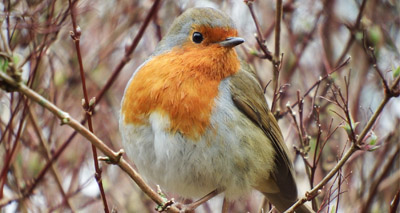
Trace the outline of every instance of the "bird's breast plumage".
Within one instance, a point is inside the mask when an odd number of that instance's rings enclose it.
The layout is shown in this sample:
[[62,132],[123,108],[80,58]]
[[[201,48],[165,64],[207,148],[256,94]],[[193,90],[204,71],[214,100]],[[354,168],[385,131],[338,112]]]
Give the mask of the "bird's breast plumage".
[[[214,104],[214,100],[218,94],[218,88],[221,81],[227,77],[237,72],[240,66],[235,50],[231,49],[222,48],[218,46],[210,46],[206,48],[198,48],[189,44],[182,48],[176,48],[166,53],[155,56],[140,68],[131,80],[125,92],[121,112],[124,116],[123,123],[145,124],[152,112],[157,112],[163,115],[167,115],[171,122],[169,131],[172,133],[177,132],[192,139],[198,138],[205,130],[210,123],[210,117]],[[210,57],[201,57],[207,55]]]

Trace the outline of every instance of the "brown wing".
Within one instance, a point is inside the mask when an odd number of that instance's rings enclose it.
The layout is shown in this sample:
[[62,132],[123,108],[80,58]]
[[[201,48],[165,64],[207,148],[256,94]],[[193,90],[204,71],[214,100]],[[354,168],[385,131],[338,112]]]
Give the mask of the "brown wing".
[[[292,162],[289,160],[287,148],[284,142],[282,134],[278,125],[266,102],[262,89],[256,77],[255,72],[251,70],[248,66],[243,63],[240,71],[232,77],[230,83],[233,101],[240,111],[250,119],[260,128],[261,128],[270,141],[276,153],[275,156],[275,167],[274,172],[272,175],[273,180],[280,190],[279,193],[274,194],[270,194],[263,192],[272,203],[281,211],[289,207],[297,198],[297,189],[293,174]],[[280,209],[279,206],[283,206]]]

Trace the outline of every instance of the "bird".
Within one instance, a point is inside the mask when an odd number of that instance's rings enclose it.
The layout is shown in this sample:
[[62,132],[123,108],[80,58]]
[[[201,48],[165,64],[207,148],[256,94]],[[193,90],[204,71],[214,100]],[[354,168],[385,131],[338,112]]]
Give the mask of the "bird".
[[[239,37],[237,29],[231,18],[220,10],[205,7],[189,8],[175,19],[167,33],[157,45],[154,51],[136,70],[128,82],[121,103],[119,126],[123,145],[127,155],[132,160],[139,172],[146,180],[158,185],[163,189],[186,198],[202,198],[180,209],[192,210],[202,203],[220,193],[224,194],[223,213],[229,209],[229,203],[246,195],[254,189],[260,191],[281,213],[297,201],[297,190],[292,163],[279,126],[266,101],[263,90],[253,69],[237,55],[235,48],[246,40]],[[296,209],[296,212],[312,212],[304,205]]]

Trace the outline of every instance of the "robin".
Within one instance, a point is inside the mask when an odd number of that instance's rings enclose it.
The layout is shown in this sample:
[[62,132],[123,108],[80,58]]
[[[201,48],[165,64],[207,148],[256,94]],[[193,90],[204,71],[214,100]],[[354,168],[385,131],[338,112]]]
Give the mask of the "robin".
[[[120,129],[127,156],[132,159],[140,173],[148,180],[159,185],[165,190],[176,193],[183,197],[196,198],[203,198],[181,209],[192,210],[205,201],[220,193],[225,193],[223,211],[227,211],[228,207],[227,203],[241,197],[253,189],[260,191],[280,212],[285,210],[297,201],[297,191],[292,164],[288,156],[288,151],[279,127],[266,102],[262,89],[253,70],[239,59],[234,47],[243,43],[244,39],[237,37],[238,33],[232,20],[222,12],[211,8],[191,8],[175,19],[169,31],[157,46],[153,54],[136,70],[127,84],[122,102],[120,121]],[[296,212],[309,212],[308,208],[302,205]]]

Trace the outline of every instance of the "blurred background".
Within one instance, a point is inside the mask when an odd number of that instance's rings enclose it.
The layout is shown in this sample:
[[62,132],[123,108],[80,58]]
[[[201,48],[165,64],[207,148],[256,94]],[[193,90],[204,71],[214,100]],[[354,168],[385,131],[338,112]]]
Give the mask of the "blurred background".
[[[283,18],[281,28],[281,52],[283,56],[279,83],[280,87],[276,109],[281,129],[294,160],[300,196],[317,184],[336,164],[350,145],[350,139],[360,133],[383,99],[384,91],[380,73],[390,86],[400,71],[400,2],[396,0],[288,0],[283,2]],[[118,126],[120,103],[127,82],[134,71],[152,52],[175,18],[188,8],[204,6],[220,9],[230,15],[236,24],[240,35],[247,41],[237,49],[240,56],[255,68],[266,91],[267,102],[271,104],[273,89],[270,83],[272,78],[272,65],[270,61],[259,57],[262,53],[255,38],[256,26],[246,3],[241,0],[213,1],[178,0],[163,0],[159,5],[137,46],[122,69],[118,67],[124,59],[127,48],[132,43],[155,1],[133,0],[80,0],[72,1],[77,24],[81,31],[80,46],[89,99],[98,96],[103,89],[105,95],[97,101],[92,119],[94,133],[115,151],[122,149]],[[36,103],[31,102],[16,92],[10,93],[0,89],[0,212],[103,212],[103,206],[96,180],[90,143],[67,125],[60,125],[60,121],[54,115]],[[83,94],[76,48],[70,33],[73,29],[68,1],[46,0],[5,0],[0,2],[0,15],[2,38],[0,61],[3,68],[7,62],[4,55],[8,47],[12,53],[13,62],[22,69],[22,79],[34,90],[78,120],[83,120],[85,115],[82,105]],[[362,149],[356,152],[314,200],[314,207],[323,212],[388,212],[395,197],[400,191],[400,129],[400,98],[394,98],[385,107],[363,144]],[[119,167],[100,163],[104,188],[109,208],[121,212],[154,212],[155,205]],[[276,1],[256,1],[252,3],[263,37],[269,50],[273,51]],[[232,212],[258,212],[262,199],[261,193],[253,192],[231,206]],[[198,208],[196,212],[220,212],[223,198],[219,197]],[[45,165],[62,146],[66,146],[51,168],[44,172]],[[354,131],[350,130],[344,109],[348,109]],[[180,198],[167,192],[168,196],[183,202]],[[115,79],[110,80],[112,74],[120,70]],[[301,99],[301,108],[297,103]]]

